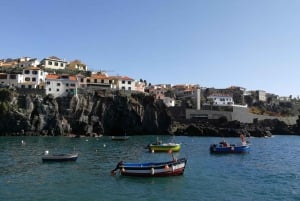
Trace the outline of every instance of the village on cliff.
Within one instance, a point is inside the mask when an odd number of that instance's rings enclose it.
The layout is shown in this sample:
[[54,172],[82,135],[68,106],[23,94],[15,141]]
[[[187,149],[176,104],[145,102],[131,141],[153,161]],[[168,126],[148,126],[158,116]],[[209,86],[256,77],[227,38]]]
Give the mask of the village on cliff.
[[92,72],[88,70],[88,66],[79,60],[70,61],[66,61],[55,56],[51,56],[40,61],[36,58],[24,57],[13,59],[0,59],[0,83],[2,88],[10,88],[21,89],[45,95],[51,95],[55,98],[69,96],[77,96],[81,91],[101,89],[149,94],[163,101],[167,107],[176,107],[185,104],[186,108],[183,114],[178,118],[191,119],[218,119],[224,117],[229,121],[237,120],[244,123],[251,123],[255,120],[272,119],[276,118],[284,122],[289,125],[295,124],[298,117],[298,108],[294,111],[283,111],[271,112],[265,108],[253,109],[259,103],[267,103],[268,107],[274,108],[276,105],[289,105],[293,101],[298,101],[299,98],[285,97],[281,97],[277,95],[268,93],[263,90],[258,90],[248,91],[242,87],[233,86],[223,89],[206,88],[197,84],[158,84],[153,85],[145,80],[141,79],[134,79],[127,76],[113,75],[115,76],[108,75],[107,71]]

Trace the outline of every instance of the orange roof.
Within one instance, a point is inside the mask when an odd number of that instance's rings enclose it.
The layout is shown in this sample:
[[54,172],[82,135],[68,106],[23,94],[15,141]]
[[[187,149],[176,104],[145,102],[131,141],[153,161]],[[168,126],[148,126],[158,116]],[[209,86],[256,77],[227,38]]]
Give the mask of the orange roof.
[[97,79],[107,79],[108,77],[106,75],[100,74],[92,74],[90,78]]
[[54,74],[48,74],[47,76],[46,74],[46,79],[59,79],[60,75]]
[[74,81],[78,80],[76,78],[76,76],[62,75],[52,74],[48,74],[46,77],[46,79],[65,79],[66,81],[66,78],[61,78],[64,76],[68,78],[68,80]]
[[40,68],[32,66],[25,68],[25,70],[40,70]]

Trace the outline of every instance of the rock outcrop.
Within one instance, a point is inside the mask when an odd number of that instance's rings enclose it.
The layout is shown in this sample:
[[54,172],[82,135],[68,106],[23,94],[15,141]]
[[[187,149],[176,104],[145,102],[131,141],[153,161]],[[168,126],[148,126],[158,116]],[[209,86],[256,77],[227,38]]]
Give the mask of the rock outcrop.
[[300,131],[300,121],[295,125],[291,127],[276,119],[272,120],[256,121],[252,124],[244,124],[237,121],[226,122],[227,120],[221,118],[217,120],[186,120],[182,118],[182,108],[178,108],[178,113],[175,108],[167,108],[161,100],[156,100],[153,96],[149,96],[142,94],[132,94],[129,96],[123,95],[118,92],[112,93],[108,93],[104,90],[91,93],[71,97],[55,98],[50,95],[43,97],[36,95],[20,95],[12,92],[7,99],[0,98],[0,123],[1,135],[68,135],[72,134],[75,136],[124,135],[125,133],[129,135],[144,135],[167,134],[194,136],[217,136],[221,137],[238,136],[241,132],[249,136],[253,136],[262,137],[271,133],[276,134],[294,134]]

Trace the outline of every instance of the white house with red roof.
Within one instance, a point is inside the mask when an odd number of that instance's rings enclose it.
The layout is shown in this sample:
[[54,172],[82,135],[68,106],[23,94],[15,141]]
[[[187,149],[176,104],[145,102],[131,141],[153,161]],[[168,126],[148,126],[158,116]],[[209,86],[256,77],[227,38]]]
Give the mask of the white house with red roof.
[[71,95],[77,95],[77,88],[80,87],[79,84],[79,82],[76,76],[65,75],[49,74],[46,77],[45,81],[46,85],[46,95],[51,94],[56,98],[57,97],[61,97]]
[[126,76],[114,76],[114,77],[116,81],[117,89],[121,90],[134,91],[136,90],[135,85],[136,87],[136,81],[133,79]]

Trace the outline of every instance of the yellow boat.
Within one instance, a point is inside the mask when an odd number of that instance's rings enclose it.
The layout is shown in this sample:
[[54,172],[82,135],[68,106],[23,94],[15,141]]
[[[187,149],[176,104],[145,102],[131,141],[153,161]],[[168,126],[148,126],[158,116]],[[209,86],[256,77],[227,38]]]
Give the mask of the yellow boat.
[[148,146],[150,151],[153,152],[170,152],[168,151],[176,152],[180,151],[181,147],[181,144],[177,143],[162,143],[158,144],[154,143],[156,144],[151,144]]

